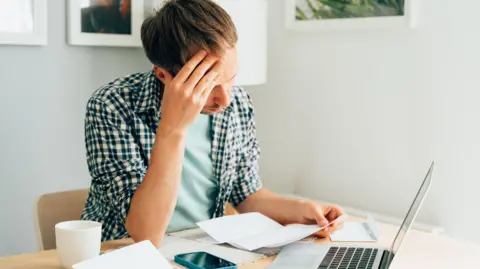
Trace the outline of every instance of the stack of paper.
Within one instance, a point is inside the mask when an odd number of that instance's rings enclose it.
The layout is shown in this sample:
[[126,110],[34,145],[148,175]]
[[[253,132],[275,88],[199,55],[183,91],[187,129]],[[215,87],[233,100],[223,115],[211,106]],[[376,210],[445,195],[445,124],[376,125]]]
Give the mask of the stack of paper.
[[284,226],[257,212],[253,213],[240,214],[222,217],[197,223],[199,227],[209,234],[211,238],[203,238],[201,241],[220,244],[227,243],[238,248],[250,251],[262,248],[271,248],[283,246],[305,238],[325,228],[317,225],[310,225],[296,224]]

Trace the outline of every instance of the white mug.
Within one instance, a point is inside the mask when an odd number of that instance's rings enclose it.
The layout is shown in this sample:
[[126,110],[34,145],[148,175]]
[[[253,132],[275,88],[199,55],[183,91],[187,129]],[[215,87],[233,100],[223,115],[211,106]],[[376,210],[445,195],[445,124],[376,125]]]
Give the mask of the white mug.
[[62,266],[65,268],[71,269],[74,264],[93,258],[99,255],[101,247],[101,238],[102,224],[98,222],[90,221],[74,220],[76,221],[68,221],[59,223],[55,225],[56,244],[57,250]]

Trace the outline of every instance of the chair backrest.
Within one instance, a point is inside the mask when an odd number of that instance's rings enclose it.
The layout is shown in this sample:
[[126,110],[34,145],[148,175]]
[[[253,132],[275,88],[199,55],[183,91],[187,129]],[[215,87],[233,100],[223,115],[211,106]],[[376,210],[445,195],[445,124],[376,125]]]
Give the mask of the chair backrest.
[[40,250],[56,249],[55,230],[55,226],[58,222],[73,220],[79,220],[85,204],[88,194],[88,189],[81,189],[79,190],[75,190],[56,193],[46,194],[39,197],[36,204],[35,216],[36,220],[37,236],[39,243]]

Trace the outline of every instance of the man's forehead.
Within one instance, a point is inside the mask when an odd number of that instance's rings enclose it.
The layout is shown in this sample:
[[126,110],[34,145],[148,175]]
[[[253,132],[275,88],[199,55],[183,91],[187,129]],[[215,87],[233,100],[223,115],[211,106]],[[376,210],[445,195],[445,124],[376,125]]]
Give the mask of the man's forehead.
[[236,48],[228,48],[230,49],[226,49],[224,53],[221,57],[222,64],[224,65],[224,69],[223,76],[222,74],[223,79],[228,80],[232,78],[237,72],[238,65],[237,58],[237,53]]
[[[223,66],[221,76],[218,80],[221,83],[229,81],[236,75],[238,67],[237,55],[237,51],[236,47],[230,47],[224,49],[222,55],[220,56],[219,57],[221,61]],[[191,50],[194,56],[200,50],[192,48],[191,49]],[[179,72],[182,67],[179,67],[174,70],[173,74],[175,75]]]

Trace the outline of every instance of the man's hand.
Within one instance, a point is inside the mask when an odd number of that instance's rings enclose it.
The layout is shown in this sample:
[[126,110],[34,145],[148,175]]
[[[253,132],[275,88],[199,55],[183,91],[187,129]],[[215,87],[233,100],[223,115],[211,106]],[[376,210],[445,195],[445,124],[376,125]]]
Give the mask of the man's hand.
[[[335,205],[322,205],[312,202],[302,202],[299,210],[302,214],[300,223],[309,224],[316,224],[322,227],[333,221],[345,213],[339,206]],[[317,235],[321,237],[326,237],[328,236],[339,227],[340,227],[343,221],[340,220],[336,222],[318,232]]]
[[204,107],[209,96],[212,90],[215,86],[215,79],[219,76],[222,69],[218,56],[209,55],[203,50],[199,52],[188,61],[166,87],[164,91],[164,95],[162,101],[162,117],[159,127],[162,131],[184,134],[189,125],[194,121]]
[[[259,212],[284,225],[295,224],[293,223],[310,224],[316,224],[323,227],[340,216],[344,214],[344,212],[339,206],[333,205],[322,205],[308,201],[302,201],[295,199],[282,197],[265,189],[261,189],[246,198],[236,209],[237,209],[239,213]],[[341,226],[343,220],[339,220],[327,228],[316,234],[322,237],[328,236],[334,231]]]

